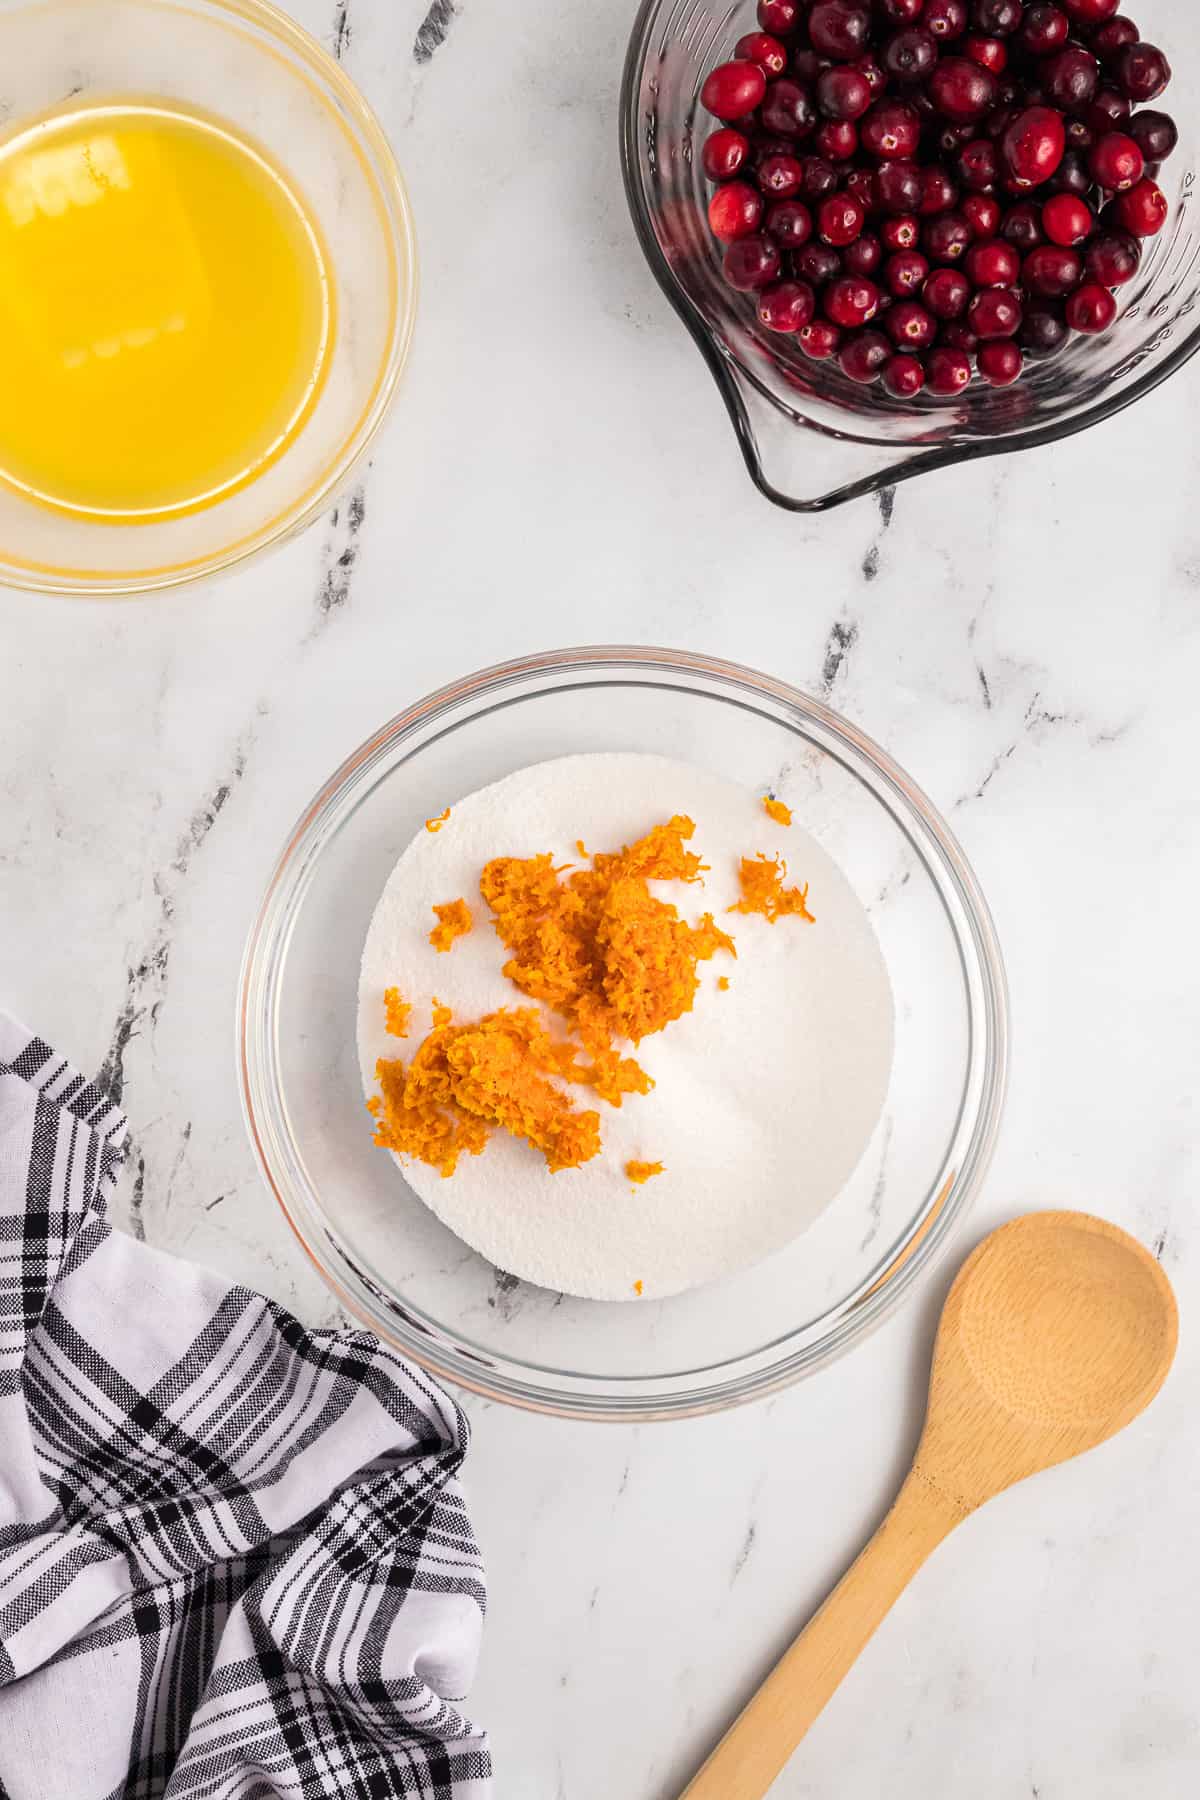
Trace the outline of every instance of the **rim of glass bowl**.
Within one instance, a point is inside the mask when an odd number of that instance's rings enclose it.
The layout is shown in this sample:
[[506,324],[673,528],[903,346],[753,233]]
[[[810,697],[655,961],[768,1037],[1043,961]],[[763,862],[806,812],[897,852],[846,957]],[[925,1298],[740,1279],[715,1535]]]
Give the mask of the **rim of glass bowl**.
[[231,570],[306,528],[350,479],[366,455],[388,411],[410,350],[418,304],[419,270],[411,203],[394,151],[372,108],[332,55],[309,32],[268,0],[204,0],[204,6],[256,27],[295,55],[318,81],[338,125],[346,133],[363,168],[381,218],[390,264],[390,300],[386,358],[380,361],[367,399],[354,425],[332,452],[323,474],[292,502],[254,531],[213,552],[180,563],[104,574],[88,570],[24,565],[11,561],[0,546],[0,580],[14,588],[82,597],[134,597],[171,588]]
[[[991,916],[971,868],[952,833],[922,791],[874,741],[818,701],[783,682],[739,665],[686,652],[646,647],[584,646],[530,656],[481,670],[436,691],[399,714],[354,751],[325,783],[296,823],[274,868],[244,951],[237,1006],[237,1051],[244,1118],[261,1172],[300,1244],[347,1311],[438,1378],[487,1397],[551,1415],[624,1422],[701,1415],[768,1394],[828,1364],[882,1322],[936,1261],[972,1201],[992,1157],[1007,1083],[1008,1001],[1003,961]],[[689,675],[704,683],[694,693],[787,714],[808,738],[865,786],[906,837],[933,882],[957,946],[968,1003],[967,1094],[942,1166],[908,1228],[848,1296],[786,1336],[717,1365],[648,1376],[578,1374],[502,1356],[453,1331],[408,1302],[385,1306],[387,1284],[342,1253],[336,1263],[325,1247],[332,1238],[291,1129],[278,1074],[278,1001],[292,931],[319,858],[401,746],[436,723],[439,736],[497,706],[601,679],[621,684],[681,686]]]

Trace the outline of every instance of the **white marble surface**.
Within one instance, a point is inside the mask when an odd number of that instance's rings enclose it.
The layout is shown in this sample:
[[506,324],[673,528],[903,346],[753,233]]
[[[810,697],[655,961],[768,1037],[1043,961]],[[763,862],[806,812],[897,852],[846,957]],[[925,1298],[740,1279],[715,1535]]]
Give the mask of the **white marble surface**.
[[[259,1284],[315,1322],[335,1313],[257,1180],[239,1116],[232,1055],[233,993],[244,932],[283,832],[335,761],[400,705],[472,665],[583,639],[673,644],[748,661],[826,696],[885,743],[949,813],[990,895],[1009,960],[1015,1019],[1012,1095],[988,1192],[962,1243],[1012,1212],[1052,1202],[1099,1209],[1152,1242],[1177,1285],[1185,1317],[1178,1368],[1153,1411],[1105,1450],[1015,1491],[960,1531],[905,1598],[778,1785],[781,1800],[969,1795],[976,1800],[1182,1800],[1200,1785],[1200,1546],[1198,1125],[1196,695],[1200,682],[1200,368],[1187,370],[1128,414],[1057,448],[935,476],[899,489],[889,525],[874,500],[807,522],[772,511],[748,485],[713,388],[641,262],[620,195],[613,112],[631,0],[441,5],[420,40],[424,0],[295,0],[293,10],[341,54],[392,132],[410,180],[423,250],[424,293],[413,363],[355,508],[234,579],[145,603],[87,604],[0,593],[0,1000],[80,1061],[121,1081],[139,1153],[121,1212],[147,1238]],[[494,1730],[499,1794],[542,1800],[668,1799],[880,1514],[912,1446],[938,1284],[834,1370],[772,1402],[711,1421],[633,1430],[555,1424],[475,1403],[470,1485],[491,1571],[492,1608],[475,1709]]]

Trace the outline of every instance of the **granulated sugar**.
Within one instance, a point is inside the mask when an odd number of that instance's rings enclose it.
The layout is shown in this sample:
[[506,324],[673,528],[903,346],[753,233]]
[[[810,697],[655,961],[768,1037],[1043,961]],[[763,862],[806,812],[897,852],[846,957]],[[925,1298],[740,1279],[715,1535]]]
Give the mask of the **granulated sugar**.
[[[552,852],[557,864],[578,864],[577,838],[592,852],[619,849],[678,812],[695,820],[694,848],[710,866],[703,884],[653,884],[691,922],[707,910],[736,940],[737,960],[720,953],[701,968],[694,1010],[643,1041],[635,1054],[657,1085],[614,1108],[583,1087],[569,1089],[576,1104],[601,1113],[602,1153],[581,1167],[550,1175],[539,1152],[499,1131],[449,1179],[411,1158],[396,1158],[409,1185],[446,1225],[499,1268],[545,1287],[601,1300],[667,1296],[759,1261],[805,1230],[840,1191],[867,1145],[887,1092],[892,1052],[892,1001],[886,969],[866,912],[837,866],[798,822],[788,829],[765,816],[760,795],[690,765],[639,754],[581,755],[540,763],[457,802],[437,834],[421,830],[397,863],[373,916],[362,958],[357,1044],[365,1089],[374,1094],[377,1058],[409,1058],[429,1028],[434,995],[466,1022],[499,1007],[529,1004],[501,972],[506,956],[478,890],[481,871],[491,858]],[[791,882],[807,883],[815,924],[725,913],[739,897],[738,861],[757,851],[784,854]],[[430,947],[434,904],[461,898],[471,906],[476,927],[444,954]],[[391,985],[414,1007],[407,1041],[385,1032],[383,991]],[[664,1173],[636,1187],[623,1172],[628,1161],[664,1163]]]

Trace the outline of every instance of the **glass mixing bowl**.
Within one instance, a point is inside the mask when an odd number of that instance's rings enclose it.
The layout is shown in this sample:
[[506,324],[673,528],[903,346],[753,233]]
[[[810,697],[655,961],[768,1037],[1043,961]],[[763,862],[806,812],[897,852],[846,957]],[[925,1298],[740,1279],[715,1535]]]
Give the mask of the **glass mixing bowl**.
[[0,582],[45,591],[117,595],[162,588],[233,565],[308,524],[348,479],[381,422],[406,359],[416,311],[416,258],[409,203],[392,151],[372,112],[334,60],[285,14],[258,0],[0,0],[0,112],[7,133],[70,99],[77,103],[128,98],[178,101],[226,121],[276,160],[304,199],[324,242],[335,291],[337,329],[327,379],[309,418],[282,456],[247,486],[190,516],[127,524],[74,517],[40,505],[0,482]]
[[[732,665],[667,650],[600,648],[546,653],[470,676],[407,709],[353,753],[316,796],[290,835],[248,939],[239,996],[238,1049],[245,1116],[262,1172],[302,1244],[347,1309],[436,1375],[487,1396],[562,1415],[627,1420],[707,1412],[766,1393],[819,1368],[870,1331],[930,1270],[981,1181],[994,1145],[1006,1073],[1006,988],[999,948],[979,887],[946,825],[912,781],[865,735],[789,685]],[[522,766],[571,752],[646,751],[690,761],[760,792],[775,786],[835,858],[869,910],[887,962],[896,1006],[896,1052],[883,1116],[859,1167],[840,1196],[807,1232],[759,1266],[668,1300],[614,1304],[568,1298],[515,1281],[456,1239],[411,1192],[391,1158],[373,1146],[355,1050],[358,968],[367,925],[392,865],[422,823],[464,795]]]
[[850,381],[834,363],[812,363],[795,345],[760,326],[751,300],[726,286],[705,214],[709,192],[698,154],[713,122],[697,105],[706,72],[729,56],[738,37],[755,26],[754,0],[643,0],[631,35],[621,95],[621,152],[626,189],[634,223],[651,268],[703,355],[727,405],[750,475],[769,500],[795,511],[816,511],[953,462],[1044,444],[1099,422],[1149,391],[1190,358],[1200,342],[1200,326],[1193,317],[1200,285],[1200,239],[1194,195],[1200,79],[1193,9],[1183,0],[1143,0],[1136,9],[1142,32],[1172,57],[1174,78],[1164,101],[1180,128],[1180,143],[1158,176],[1172,207],[1168,226],[1148,246],[1137,279],[1119,291],[1120,315],[1109,333],[1088,339],[1077,334],[1053,360],[1029,364],[1019,383],[994,390],[977,381],[953,400],[924,394],[915,402],[892,399],[879,384],[865,388]]

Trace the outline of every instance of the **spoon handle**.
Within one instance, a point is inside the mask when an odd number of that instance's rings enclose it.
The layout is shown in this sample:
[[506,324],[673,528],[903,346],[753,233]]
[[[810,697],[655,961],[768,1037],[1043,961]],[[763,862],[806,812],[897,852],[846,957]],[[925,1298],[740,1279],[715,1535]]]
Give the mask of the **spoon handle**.
[[907,1478],[889,1514],[845,1576],[777,1664],[687,1788],[680,1800],[761,1800],[900,1594],[934,1549],[964,1515],[914,1467]]

